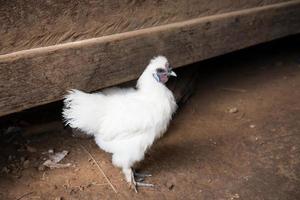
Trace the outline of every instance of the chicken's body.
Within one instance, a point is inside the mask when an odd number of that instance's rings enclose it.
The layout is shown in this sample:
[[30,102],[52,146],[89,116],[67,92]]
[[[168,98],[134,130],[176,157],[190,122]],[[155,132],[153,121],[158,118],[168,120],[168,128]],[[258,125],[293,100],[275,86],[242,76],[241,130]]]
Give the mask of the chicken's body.
[[[153,143],[158,138],[165,132],[174,112],[177,107],[173,94],[164,84],[165,83],[154,77],[157,68],[165,67],[168,68],[167,61],[164,57],[160,56],[153,59],[142,74],[137,83],[136,89],[130,88],[126,89],[114,88],[106,89],[101,92],[92,94],[85,93],[77,90],[72,90],[65,98],[65,107],[63,114],[66,121],[72,128],[76,128],[94,136],[95,140],[99,147],[107,152],[112,153],[112,161],[114,165],[121,168],[127,181],[131,183],[134,182],[132,168],[135,163],[142,160],[146,151]],[[157,76],[164,76],[159,74]]]

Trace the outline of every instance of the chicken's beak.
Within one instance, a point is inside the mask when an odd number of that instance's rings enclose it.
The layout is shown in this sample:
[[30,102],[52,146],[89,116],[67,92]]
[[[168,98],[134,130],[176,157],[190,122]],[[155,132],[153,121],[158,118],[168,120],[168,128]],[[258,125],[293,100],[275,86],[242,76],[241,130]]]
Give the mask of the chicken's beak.
[[170,71],[169,74],[169,76],[172,76],[177,77],[176,73],[174,71]]

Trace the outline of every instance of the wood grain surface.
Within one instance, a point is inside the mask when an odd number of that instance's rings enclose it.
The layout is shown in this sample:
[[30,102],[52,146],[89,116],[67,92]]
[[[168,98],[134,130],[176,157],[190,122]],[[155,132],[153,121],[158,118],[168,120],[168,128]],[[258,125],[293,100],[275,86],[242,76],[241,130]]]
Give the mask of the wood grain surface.
[[241,0],[237,1],[227,0],[147,0],[55,0],[44,0],[40,1],[32,0],[0,0],[0,54],[4,54],[27,49],[42,47],[85,39],[125,32],[161,25],[188,20],[194,18],[206,16],[260,6],[272,4],[280,2],[286,2],[289,0]]

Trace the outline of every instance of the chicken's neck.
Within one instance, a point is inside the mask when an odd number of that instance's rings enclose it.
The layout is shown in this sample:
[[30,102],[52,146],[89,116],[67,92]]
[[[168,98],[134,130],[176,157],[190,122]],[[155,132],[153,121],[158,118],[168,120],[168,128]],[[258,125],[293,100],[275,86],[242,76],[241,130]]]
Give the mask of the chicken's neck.
[[140,77],[137,82],[137,86],[136,84],[137,89],[143,92],[152,93],[160,93],[164,94],[167,91],[169,91],[167,87],[162,83],[157,81],[152,75],[151,73],[144,72]]

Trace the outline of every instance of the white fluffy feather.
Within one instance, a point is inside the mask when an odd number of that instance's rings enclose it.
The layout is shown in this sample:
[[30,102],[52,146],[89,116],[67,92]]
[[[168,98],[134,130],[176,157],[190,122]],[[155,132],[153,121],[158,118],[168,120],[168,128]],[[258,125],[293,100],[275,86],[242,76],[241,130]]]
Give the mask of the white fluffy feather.
[[118,88],[110,88],[98,93],[90,94],[82,92],[78,90],[71,90],[65,97],[65,107],[63,111],[63,116],[65,120],[72,128],[76,128],[94,136],[96,142],[100,148],[112,154],[112,160],[114,165],[122,168],[127,181],[131,183],[131,167],[137,162],[142,160],[146,151],[153,143],[157,138],[161,137],[166,130],[174,112],[177,107],[173,94],[163,83],[157,81],[153,76],[157,68],[165,68],[168,62],[166,58],[161,56],[152,59],[139,79],[137,83],[137,89],[131,88],[124,89]]

